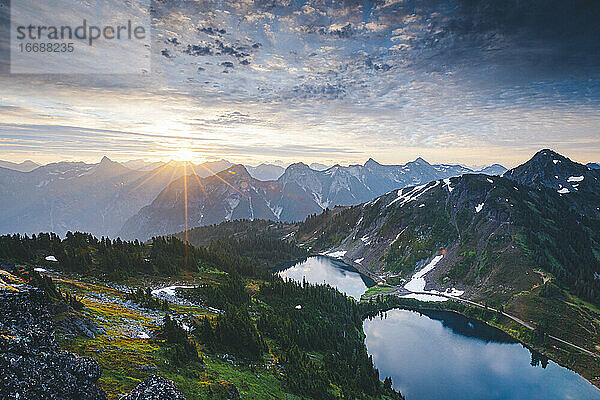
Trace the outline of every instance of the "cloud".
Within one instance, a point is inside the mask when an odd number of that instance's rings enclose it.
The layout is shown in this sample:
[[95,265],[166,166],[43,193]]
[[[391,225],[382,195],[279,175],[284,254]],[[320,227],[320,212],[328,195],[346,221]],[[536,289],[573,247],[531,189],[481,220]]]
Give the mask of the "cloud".
[[0,137],[15,143],[20,136],[24,142],[37,137],[64,141],[71,151],[102,145],[99,137],[107,139],[115,150],[121,136],[128,151],[143,156],[149,147],[163,150],[183,143],[209,155],[249,157],[253,153],[267,157],[288,158],[305,156],[330,160],[337,157],[359,162],[370,156],[394,162],[415,155],[431,155],[432,160],[459,154],[448,149],[449,145],[480,159],[500,148],[529,149],[554,145],[566,147],[565,135],[573,139],[569,149],[590,155],[597,154],[597,146],[588,146],[598,135],[600,100],[600,53],[596,38],[600,36],[598,2],[545,0],[423,0],[336,1],[308,0],[299,4],[288,1],[174,1],[153,2],[152,69],[148,76],[0,76],[4,105],[0,110],[0,118],[13,123],[0,126]]

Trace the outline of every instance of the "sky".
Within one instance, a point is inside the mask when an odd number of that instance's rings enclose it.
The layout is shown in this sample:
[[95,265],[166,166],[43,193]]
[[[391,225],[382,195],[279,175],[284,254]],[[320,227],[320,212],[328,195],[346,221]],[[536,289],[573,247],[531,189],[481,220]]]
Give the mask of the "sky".
[[[365,162],[370,156],[382,163],[402,163],[421,156],[430,162],[452,162],[475,166],[498,162],[508,167],[523,163],[541,148],[551,148],[579,162],[600,161],[600,23],[600,2],[579,0],[463,0],[295,1],[249,0],[205,1],[155,0],[149,7],[152,27],[150,67],[141,74],[0,74],[0,159],[18,161],[29,159],[42,163],[63,160],[97,162],[104,154],[115,160],[143,159],[167,161],[184,153],[197,162],[219,159],[255,164],[277,160],[348,164]],[[111,54],[111,60],[124,65],[131,62],[131,53]]]

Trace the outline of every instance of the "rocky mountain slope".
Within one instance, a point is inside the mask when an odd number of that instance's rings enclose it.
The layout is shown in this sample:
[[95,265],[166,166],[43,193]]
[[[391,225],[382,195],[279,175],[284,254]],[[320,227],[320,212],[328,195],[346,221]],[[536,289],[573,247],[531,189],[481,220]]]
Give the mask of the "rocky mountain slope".
[[[110,343],[115,341],[113,329],[108,335],[106,330],[87,315],[91,312],[80,303],[81,296],[63,296],[51,278],[21,266],[1,263],[0,268],[0,371],[0,398],[34,400],[46,399],[69,400],[107,400],[107,395],[99,386],[106,383],[106,374],[101,380],[102,368],[106,368],[106,363],[100,364],[91,357],[84,357],[62,350],[58,343],[97,341]],[[143,381],[129,393],[118,398],[142,400],[158,399],[163,400],[186,400],[184,396],[171,380],[153,375]],[[85,312],[77,311],[71,306],[77,303]],[[120,357],[126,357],[127,351],[120,348]],[[95,355],[99,352],[87,352]],[[109,398],[115,398],[113,393]]]
[[[542,270],[553,275],[559,284],[590,301],[597,300],[600,290],[600,223],[597,211],[587,206],[578,207],[576,199],[585,190],[586,196],[595,196],[593,204],[600,204],[596,176],[586,168],[548,151],[541,151],[529,162],[506,173],[504,178],[471,174],[393,191],[365,204],[309,218],[301,228],[298,237],[318,251],[335,250],[349,262],[358,263],[386,277],[396,279],[407,278],[438,255],[442,256],[436,267],[427,277],[427,288],[443,289],[458,288],[465,291],[465,296],[476,299],[494,299],[499,302],[508,301],[514,294],[540,283],[540,275],[535,270]],[[568,185],[570,176],[585,176],[578,189],[561,194],[558,183],[550,180],[551,186],[535,186],[535,182],[546,182],[546,176]],[[545,171],[551,165],[553,170]]]
[[[185,196],[183,188],[187,180],[188,190],[188,224],[190,228],[237,219],[266,219],[289,222],[302,221],[309,215],[340,205],[356,205],[370,200],[393,189],[473,172],[469,169],[458,165],[432,165],[420,158],[405,165],[382,165],[370,158],[365,164],[345,167],[337,165],[322,171],[317,171],[302,163],[291,164],[276,181],[262,181],[255,179],[243,165],[234,166],[212,178],[201,180],[188,178],[180,179],[167,187],[152,203],[126,222],[119,234],[125,238],[147,239],[152,236],[174,233],[185,229]],[[496,166],[494,170],[498,172],[500,167]]]
[[176,387],[173,382],[164,378],[154,375],[141,382],[138,386],[121,399],[124,400],[185,400],[184,396]]
[[185,169],[168,165],[149,171],[133,171],[105,157],[99,164],[92,164],[64,162],[45,165],[27,173],[0,168],[0,232],[5,233],[37,233],[41,231],[52,231],[62,235],[67,231],[86,230],[100,236],[105,235],[114,235],[126,219],[133,215],[142,207],[150,203],[163,188],[173,179],[183,175]]
[[240,219],[290,220],[299,219],[306,215],[320,211],[319,207],[313,201],[307,202],[299,194],[295,195],[289,191],[284,192],[276,181],[266,182],[253,179],[242,165],[237,165],[213,176],[201,179],[186,177],[175,181],[162,191],[152,203],[126,222],[119,234],[122,238],[136,238],[147,239],[153,236],[173,233],[185,230],[186,200],[187,198],[187,212],[189,227],[215,224],[225,221]]
[[99,365],[92,359],[78,356],[60,350],[54,339],[51,317],[48,307],[48,299],[42,290],[20,283],[18,279],[2,270],[0,277],[0,368],[2,375],[0,382],[0,397],[4,399],[64,399],[99,400],[107,398],[105,393],[95,385],[102,374]]
[[504,176],[527,186],[539,189],[549,188],[554,190],[565,198],[570,204],[570,210],[594,218],[600,218],[600,203],[598,199],[600,195],[600,171],[575,162],[551,150],[546,149],[540,151],[529,161],[505,173]]

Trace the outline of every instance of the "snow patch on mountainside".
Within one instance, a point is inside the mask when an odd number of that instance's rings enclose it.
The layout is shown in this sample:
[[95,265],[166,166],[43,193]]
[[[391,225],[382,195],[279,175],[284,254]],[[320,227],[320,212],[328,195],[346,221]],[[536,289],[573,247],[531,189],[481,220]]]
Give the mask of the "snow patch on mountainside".
[[431,262],[419,271],[413,275],[410,281],[406,283],[404,287],[409,290],[414,291],[424,291],[426,283],[424,276],[435,268],[437,264],[443,257],[443,255],[439,255],[434,257]]
[[322,194],[313,192],[312,194],[315,201],[322,209],[325,209],[329,207],[330,203],[329,201],[323,201]]
[[450,178],[447,178],[443,180],[443,181],[449,192],[451,193],[454,189],[451,185]]
[[332,251],[334,252],[329,252],[325,253],[325,255],[333,258],[340,258],[344,256],[347,252],[348,251]]
[[229,197],[225,199],[226,204],[227,202],[228,208],[227,213],[224,219],[228,221],[232,219],[231,218],[235,209],[236,209],[240,202],[240,201],[239,197]]
[[398,190],[398,197],[390,202],[386,207],[389,207],[397,202],[400,202],[399,207],[401,207],[407,203],[413,201],[417,199],[425,193],[430,190],[436,187],[440,183],[437,180],[433,185],[429,186],[427,184],[423,185],[417,186],[410,190],[405,194],[401,193],[405,190],[403,189]]
[[404,288],[413,292],[426,292],[426,294],[418,293],[414,293],[404,296],[406,298],[413,298],[422,301],[440,302],[447,301],[450,300],[446,297],[438,296],[441,294],[456,297],[463,295],[464,291],[453,288],[448,289],[444,292],[440,292],[435,290],[425,290],[426,282],[424,276],[435,268],[439,262],[443,257],[443,255],[438,255],[431,260],[429,264],[413,275],[409,282],[404,285]]

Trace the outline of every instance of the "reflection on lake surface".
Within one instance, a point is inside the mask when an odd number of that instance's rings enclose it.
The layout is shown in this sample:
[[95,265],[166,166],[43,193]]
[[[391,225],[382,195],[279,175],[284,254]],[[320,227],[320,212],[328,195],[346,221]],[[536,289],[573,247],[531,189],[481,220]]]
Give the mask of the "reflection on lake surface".
[[280,267],[279,275],[286,279],[291,279],[300,282],[305,278],[308,283],[319,284],[326,283],[336,288],[340,291],[358,300],[368,287],[373,285],[374,283],[354,270],[354,269],[341,261],[327,257],[321,256],[311,256],[306,259],[287,266]]
[[394,387],[402,392],[408,400],[460,399],[464,400],[499,399],[576,399],[587,400],[600,399],[600,390],[575,373],[531,352],[502,332],[477,321],[449,312],[431,312],[428,316],[406,310],[390,310],[383,319],[379,317],[364,321],[367,348],[380,372],[380,377],[392,376]]

